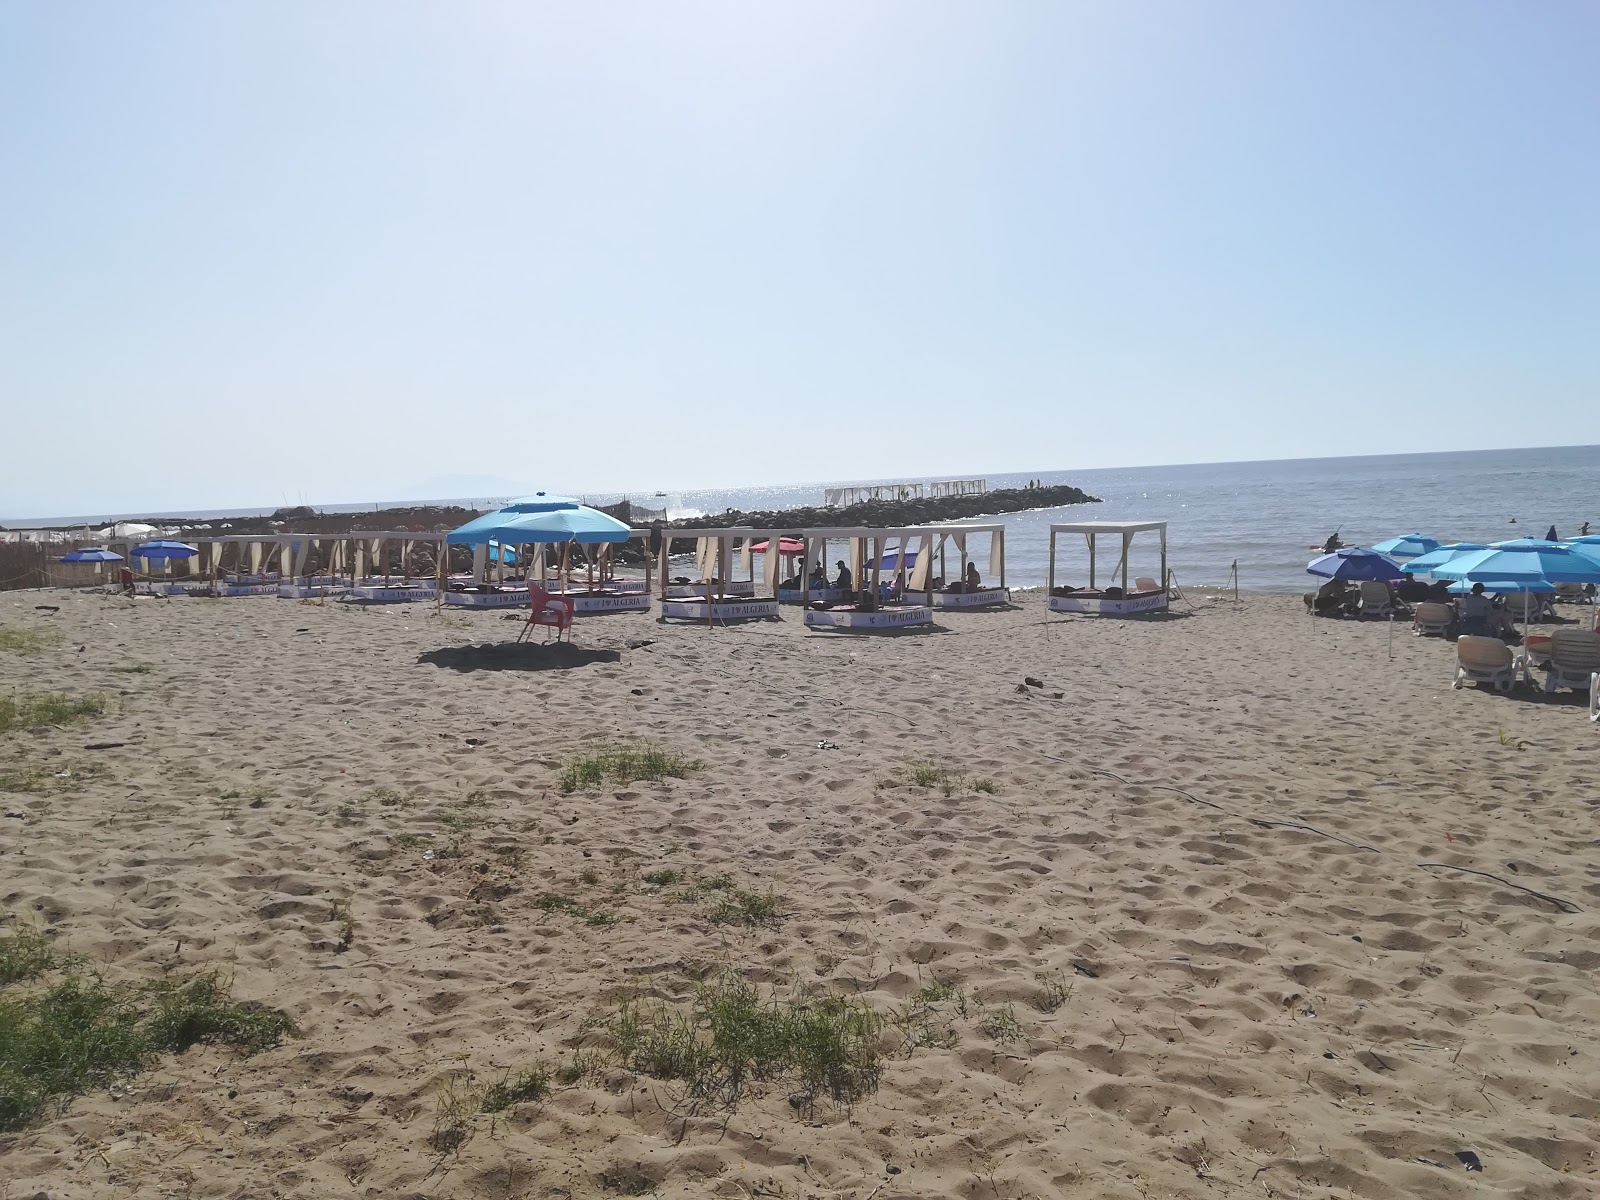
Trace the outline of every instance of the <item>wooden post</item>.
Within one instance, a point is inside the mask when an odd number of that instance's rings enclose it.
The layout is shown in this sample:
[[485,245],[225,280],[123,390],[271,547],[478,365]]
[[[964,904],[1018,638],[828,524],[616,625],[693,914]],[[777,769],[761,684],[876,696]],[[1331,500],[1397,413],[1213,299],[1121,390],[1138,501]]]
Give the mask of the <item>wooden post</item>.
[[1054,580],[1057,532],[1052,528],[1049,535],[1049,544],[1047,574],[1047,600],[1054,594]]
[[1089,587],[1091,591],[1096,590],[1096,535],[1092,532],[1088,532],[1087,539],[1090,560],[1089,569]]
[[1006,589],[1005,556],[1005,535],[1003,527],[994,531],[991,536],[999,539],[1000,578],[999,583],[1002,590]]
[[1130,546],[1133,534],[1129,531],[1123,531],[1122,539],[1121,588],[1125,598],[1128,592],[1128,563]]

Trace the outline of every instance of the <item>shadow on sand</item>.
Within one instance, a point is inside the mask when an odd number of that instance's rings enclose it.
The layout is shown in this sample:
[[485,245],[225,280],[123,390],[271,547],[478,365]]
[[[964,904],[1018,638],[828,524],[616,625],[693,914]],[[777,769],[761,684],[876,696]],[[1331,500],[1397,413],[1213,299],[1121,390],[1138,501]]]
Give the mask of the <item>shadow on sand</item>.
[[447,647],[425,652],[418,656],[418,664],[429,664],[462,672],[487,671],[537,671],[574,669],[596,664],[622,661],[618,650],[580,647],[567,643],[499,643],[477,646]]

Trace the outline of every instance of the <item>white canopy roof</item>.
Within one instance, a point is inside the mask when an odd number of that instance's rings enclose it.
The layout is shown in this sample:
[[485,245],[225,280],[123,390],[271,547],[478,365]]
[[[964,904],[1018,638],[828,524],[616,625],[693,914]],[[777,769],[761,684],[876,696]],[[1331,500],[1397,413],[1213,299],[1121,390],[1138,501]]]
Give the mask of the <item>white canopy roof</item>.
[[1050,524],[1051,533],[1133,533],[1151,530],[1165,530],[1167,523],[1164,519],[1155,521],[1093,521],[1057,524]]

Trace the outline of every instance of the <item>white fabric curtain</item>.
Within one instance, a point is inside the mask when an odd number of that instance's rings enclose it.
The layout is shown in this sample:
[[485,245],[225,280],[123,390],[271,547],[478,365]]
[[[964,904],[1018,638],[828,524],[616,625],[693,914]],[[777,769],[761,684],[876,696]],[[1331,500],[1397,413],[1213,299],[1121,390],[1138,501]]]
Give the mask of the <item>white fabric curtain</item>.
[[989,586],[998,586],[998,582],[1003,572],[1003,549],[1004,543],[1003,534],[991,532],[990,537],[990,548],[988,572],[991,578],[987,581]]

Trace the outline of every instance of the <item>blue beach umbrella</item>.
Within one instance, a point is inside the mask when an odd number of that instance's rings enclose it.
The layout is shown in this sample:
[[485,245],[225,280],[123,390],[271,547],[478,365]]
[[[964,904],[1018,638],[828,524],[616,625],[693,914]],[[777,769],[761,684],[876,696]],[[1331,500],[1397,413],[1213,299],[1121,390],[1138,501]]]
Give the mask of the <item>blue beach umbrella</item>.
[[627,541],[632,531],[630,526],[600,511],[569,501],[570,506],[546,508],[534,511],[499,510],[473,520],[447,535],[447,543],[470,545],[498,542],[507,545],[576,542],[580,544],[618,543]]
[[1462,553],[1431,569],[1430,573],[1438,578],[1476,582],[1504,581],[1520,582],[1547,581],[1552,583],[1569,582],[1587,583],[1600,581],[1600,560],[1579,549],[1540,539],[1518,539],[1493,544],[1486,549]]
[[1441,544],[1438,540],[1421,534],[1414,533],[1407,535],[1401,535],[1374,544],[1370,549],[1397,559],[1412,559],[1432,552],[1440,548]]
[[189,558],[199,553],[197,548],[177,541],[157,540],[135,547],[132,552],[133,557],[151,560],[164,560],[174,558]]
[[[888,571],[898,571],[901,554],[899,550],[889,552],[883,555],[877,569],[881,572]],[[905,554],[905,561],[908,569],[914,568],[917,560],[918,552],[910,551]],[[866,565],[870,569],[874,565],[869,561]]]
[[1481,543],[1459,542],[1442,546],[1410,560],[1402,565],[1402,569],[1409,574],[1430,574],[1434,568],[1458,555],[1466,552],[1487,549],[1487,545]]
[[1399,565],[1386,556],[1371,549],[1356,547],[1347,547],[1312,560],[1306,568],[1308,573],[1329,578],[1349,581],[1392,580],[1403,578],[1404,573]]
[[123,556],[111,551],[100,548],[85,548],[71,552],[61,557],[60,562],[96,562],[124,561]]

